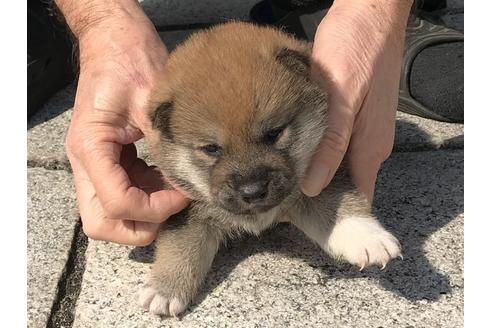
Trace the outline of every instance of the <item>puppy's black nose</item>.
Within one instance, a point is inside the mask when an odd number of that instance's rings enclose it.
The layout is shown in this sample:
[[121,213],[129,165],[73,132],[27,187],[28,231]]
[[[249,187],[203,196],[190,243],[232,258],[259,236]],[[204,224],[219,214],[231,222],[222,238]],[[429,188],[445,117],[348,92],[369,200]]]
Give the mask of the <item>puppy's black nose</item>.
[[241,197],[244,202],[249,203],[254,203],[264,200],[268,193],[268,180],[258,180],[256,181],[250,182],[240,185],[238,189]]

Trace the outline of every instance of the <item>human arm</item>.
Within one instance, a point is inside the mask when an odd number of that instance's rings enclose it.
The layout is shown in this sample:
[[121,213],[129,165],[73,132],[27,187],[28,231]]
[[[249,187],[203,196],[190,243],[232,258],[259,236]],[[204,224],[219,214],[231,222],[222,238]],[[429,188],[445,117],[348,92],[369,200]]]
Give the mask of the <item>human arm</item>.
[[160,190],[160,173],[138,158],[133,143],[142,137],[149,125],[147,114],[150,96],[167,59],[167,51],[154,27],[135,0],[55,0],[78,42],[80,69],[73,114],[66,140],[66,149],[73,171],[78,202],[84,230],[89,237],[126,244],[143,245],[150,243],[155,237],[160,223],[186,206],[187,200],[179,192],[172,190]]

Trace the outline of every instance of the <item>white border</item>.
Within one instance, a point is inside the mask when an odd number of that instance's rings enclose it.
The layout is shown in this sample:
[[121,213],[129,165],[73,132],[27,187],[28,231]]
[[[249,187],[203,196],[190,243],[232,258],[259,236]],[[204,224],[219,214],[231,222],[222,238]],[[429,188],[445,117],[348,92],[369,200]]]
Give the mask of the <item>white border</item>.
[[490,207],[492,203],[491,159],[492,105],[492,61],[491,37],[492,7],[490,1],[467,1],[465,9],[465,128],[465,236],[465,327],[483,327],[490,322],[491,303],[490,299],[492,294],[491,276],[492,228],[490,222],[492,215]]
[[0,234],[2,254],[1,258],[2,268],[1,272],[2,292],[1,302],[2,318],[0,325],[7,327],[25,327],[27,323],[27,307],[26,303],[27,291],[26,254],[26,224],[27,220],[26,205],[26,195],[27,173],[26,164],[27,154],[26,147],[27,109],[27,101],[26,97],[27,83],[26,79],[27,73],[26,57],[27,51],[27,32],[26,13],[27,1],[8,1],[2,4],[1,35],[1,49],[0,53],[1,73],[1,110],[3,114],[1,128],[1,171],[2,228]]

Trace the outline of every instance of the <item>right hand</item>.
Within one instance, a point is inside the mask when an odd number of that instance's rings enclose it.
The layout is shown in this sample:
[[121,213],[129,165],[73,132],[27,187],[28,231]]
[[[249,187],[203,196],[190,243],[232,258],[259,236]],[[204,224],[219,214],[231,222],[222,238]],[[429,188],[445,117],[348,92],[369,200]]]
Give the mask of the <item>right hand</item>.
[[89,238],[133,245],[147,245],[154,240],[161,222],[186,207],[188,200],[176,190],[163,190],[162,176],[156,168],[150,167],[142,160],[138,158],[133,143],[142,137],[150,128],[150,122],[147,116],[150,96],[155,88],[168,56],[167,51],[152,24],[143,12],[116,15],[94,23],[79,36],[80,70],[73,115],[66,140],[66,150],[73,170],[77,197],[84,231]]
[[386,3],[379,0],[351,0],[349,1],[335,1],[317,29],[312,52],[313,66],[313,75],[331,91],[330,107],[325,135],[312,159],[301,186],[304,193],[310,197],[317,196],[330,182],[345,156],[355,184],[372,204],[377,175],[381,165],[390,155],[393,147],[395,130],[395,120],[398,101],[398,89],[406,26],[412,4],[412,0],[401,0]]

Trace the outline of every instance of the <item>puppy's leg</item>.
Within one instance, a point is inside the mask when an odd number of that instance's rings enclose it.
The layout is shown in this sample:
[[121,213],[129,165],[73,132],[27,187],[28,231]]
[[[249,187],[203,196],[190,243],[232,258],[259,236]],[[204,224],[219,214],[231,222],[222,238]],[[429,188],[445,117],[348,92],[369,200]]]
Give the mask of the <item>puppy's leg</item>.
[[[178,216],[170,218],[160,233],[156,243],[156,253],[155,260],[148,285],[140,292],[139,303],[154,314],[175,316],[184,311],[197,292],[212,264],[221,240],[220,232],[199,218],[179,214]],[[190,216],[196,216],[196,212]]]
[[401,255],[400,245],[397,239],[381,225],[371,212],[368,202],[355,188],[348,177],[338,175],[318,197],[312,198],[303,198],[298,207],[299,212],[291,217],[291,221],[309,237],[317,243],[328,253],[338,259],[342,259],[361,268],[372,265],[381,265],[383,269],[389,260]]

